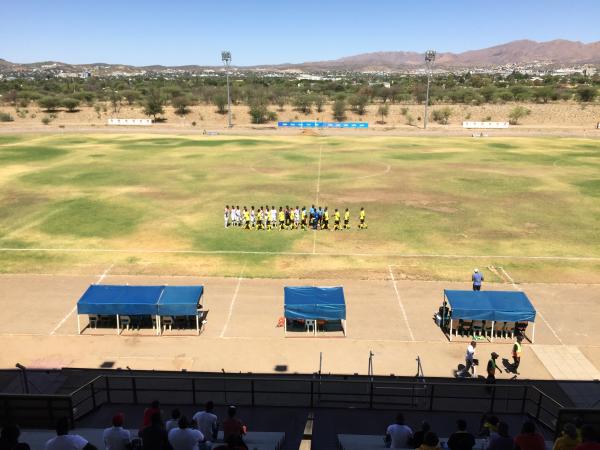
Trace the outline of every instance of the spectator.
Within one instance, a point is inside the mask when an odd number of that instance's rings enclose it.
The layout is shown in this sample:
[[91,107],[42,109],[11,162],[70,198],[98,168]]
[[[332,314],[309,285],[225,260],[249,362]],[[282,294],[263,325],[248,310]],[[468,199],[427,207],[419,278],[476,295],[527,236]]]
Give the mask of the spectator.
[[237,408],[234,406],[229,406],[227,413],[228,417],[223,423],[223,433],[224,435],[223,440],[228,443],[231,436],[240,436],[242,439],[247,430],[246,427],[240,420],[235,417],[236,416]]
[[168,440],[174,450],[198,450],[199,448],[198,444],[204,440],[203,434],[198,430],[190,428],[188,420],[186,416],[182,416],[179,420],[178,427],[171,430],[168,434]]
[[574,449],[577,450],[600,450],[600,443],[598,443],[598,437],[593,427],[589,425],[583,425],[581,429],[582,442]]
[[431,428],[429,423],[425,421],[421,421],[421,428],[419,431],[415,432],[411,441],[410,444],[412,448],[418,448],[422,445],[424,438],[425,434],[430,431]]
[[490,437],[487,449],[485,450],[514,450],[514,442],[513,438],[509,434],[509,429],[508,425],[504,422],[499,422],[497,426],[497,432],[493,432]]
[[545,444],[543,436],[540,433],[536,432],[535,424],[531,421],[526,421],[523,425],[522,429],[520,434],[516,436],[514,441],[515,445],[515,450],[545,450]]
[[237,436],[231,436],[227,443],[223,445],[219,445],[218,447],[213,447],[212,450],[248,450],[248,448],[241,437]]
[[20,434],[20,430],[18,426],[13,424],[13,425],[5,425],[0,433],[0,450],[12,450],[18,443]]
[[160,403],[158,400],[154,400],[149,407],[144,410],[142,429],[150,425],[152,416],[156,413],[161,413],[160,407]]
[[465,420],[459,419],[457,422],[457,430],[450,437],[447,444],[450,450],[471,450],[475,445],[475,439],[473,435],[467,431],[467,424]]
[[167,433],[178,426],[179,419],[181,418],[181,413],[179,409],[176,408],[172,410],[171,415],[171,419],[169,419],[166,423],[166,429]]
[[396,417],[395,423],[388,426],[386,433],[386,439],[385,437],[386,444],[390,446],[390,448],[404,448],[408,446],[413,436],[413,433],[411,428],[405,425],[404,421],[404,417],[402,413],[398,413]]
[[171,446],[168,440],[168,436],[165,428],[162,422],[162,418],[160,412],[156,412],[151,417],[151,424],[140,431],[139,436],[142,440],[142,450],[171,450]]
[[480,436],[486,437],[490,437],[498,431],[499,419],[495,416],[487,414],[483,416],[480,434]]
[[564,426],[561,434],[556,440],[553,447],[553,450],[573,450],[579,443],[577,432],[575,425],[571,423],[566,423]]
[[96,450],[98,449],[81,436],[74,434],[69,434],[69,422],[67,418],[62,418],[57,421],[56,432],[57,436],[47,441],[45,445],[45,450]]
[[130,431],[123,429],[124,417],[122,413],[117,413],[112,419],[112,427],[106,428],[103,433],[103,439],[106,450],[127,450],[131,443]]
[[200,430],[207,440],[212,441],[216,441],[218,432],[218,420],[217,416],[213,412],[214,408],[214,404],[212,401],[208,401],[205,405],[205,410],[197,412],[193,417],[193,420],[196,424],[196,428]]
[[439,439],[436,433],[430,431],[426,433],[424,438],[423,443],[419,448],[419,450],[434,450],[439,449]]

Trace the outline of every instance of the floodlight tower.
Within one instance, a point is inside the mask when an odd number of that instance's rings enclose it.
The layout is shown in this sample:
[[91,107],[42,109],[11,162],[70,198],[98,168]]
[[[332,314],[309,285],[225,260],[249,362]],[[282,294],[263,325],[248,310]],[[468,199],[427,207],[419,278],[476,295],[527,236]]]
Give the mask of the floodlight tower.
[[428,128],[427,127],[428,121],[428,112],[429,96],[430,82],[431,74],[435,59],[436,55],[436,50],[429,50],[425,52],[425,61],[427,73],[427,82],[426,97],[424,117],[424,129]]
[[229,73],[229,69],[231,61],[231,51],[222,51],[221,53],[222,61],[226,68],[227,99],[228,103],[228,127],[231,128],[232,126],[231,97],[230,96]]

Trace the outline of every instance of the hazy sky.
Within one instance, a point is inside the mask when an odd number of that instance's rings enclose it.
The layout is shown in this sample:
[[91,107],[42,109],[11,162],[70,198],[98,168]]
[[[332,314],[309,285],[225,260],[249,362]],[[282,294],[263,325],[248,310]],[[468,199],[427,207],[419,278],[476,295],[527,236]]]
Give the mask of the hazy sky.
[[220,64],[220,50],[230,49],[235,65],[246,65],[324,60],[368,52],[397,50],[422,51],[429,48],[455,52],[486,47],[517,39],[549,40],[559,38],[589,42],[600,40],[600,0],[559,1],[555,0],[510,0],[488,1],[446,0],[378,0],[372,1],[342,0],[223,0],[219,1],[191,0],[93,0],[89,1],[51,0],[0,0],[0,58],[15,62],[57,60],[69,63],[107,62],[140,65],[156,64],[173,65],[195,64],[208,65]]

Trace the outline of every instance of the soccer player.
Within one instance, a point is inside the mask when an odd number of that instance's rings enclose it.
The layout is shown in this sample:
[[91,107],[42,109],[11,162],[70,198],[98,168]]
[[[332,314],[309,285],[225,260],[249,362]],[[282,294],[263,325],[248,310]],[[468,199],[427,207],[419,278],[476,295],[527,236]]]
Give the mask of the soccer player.
[[271,208],[271,228],[275,228],[277,224],[277,212],[274,205]]
[[250,214],[245,205],[243,208],[243,213],[244,225],[245,229],[250,229]]
[[307,223],[308,225],[307,216],[307,211],[305,206],[303,206],[301,213],[301,224],[302,230],[307,230]]
[[250,217],[251,229],[254,229],[256,224],[256,217],[255,213],[254,206],[251,206]]
[[263,209],[263,229],[268,230],[269,228],[269,209],[267,205],[265,205]]
[[230,212],[229,206],[227,205],[225,206],[224,217],[224,227],[227,228],[228,228],[229,224]]
[[261,230],[264,229],[263,224],[263,209],[264,208],[260,207],[257,212],[257,219],[256,228],[257,230]]
[[334,214],[334,226],[333,230],[340,230],[340,214],[337,208],[336,207]]
[[241,226],[241,222],[242,218],[241,211],[239,206],[240,205],[236,206],[236,226]]
[[350,219],[350,213],[348,208],[346,208],[344,214],[344,229],[346,229],[346,230],[350,229],[349,221]]
[[285,225],[285,214],[282,207],[280,206],[278,215],[279,225],[279,229],[282,230],[284,229]]
[[368,228],[368,225],[366,223],[366,212],[364,211],[364,207],[361,207],[361,209],[359,215],[359,229],[364,229]]
[[294,211],[294,229],[299,229],[300,217],[300,213],[299,206],[296,206],[295,210]]
[[323,211],[322,228],[322,229],[329,230],[329,216],[328,207],[325,207]]

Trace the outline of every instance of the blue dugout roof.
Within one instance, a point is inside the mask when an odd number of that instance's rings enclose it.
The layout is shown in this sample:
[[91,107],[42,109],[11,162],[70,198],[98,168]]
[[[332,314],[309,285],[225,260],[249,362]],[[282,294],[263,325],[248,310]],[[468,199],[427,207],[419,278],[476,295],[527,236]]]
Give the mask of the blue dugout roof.
[[196,307],[203,292],[203,286],[140,286],[118,285],[94,285],[89,286],[77,303],[77,314],[122,315],[196,315],[197,311]]
[[476,320],[487,320],[513,322],[535,322],[536,311],[526,294],[519,291],[477,291],[455,290],[444,290],[444,294],[451,308],[451,319]]
[[338,320],[346,319],[346,311],[344,293],[342,287],[284,287],[284,316],[289,319]]

